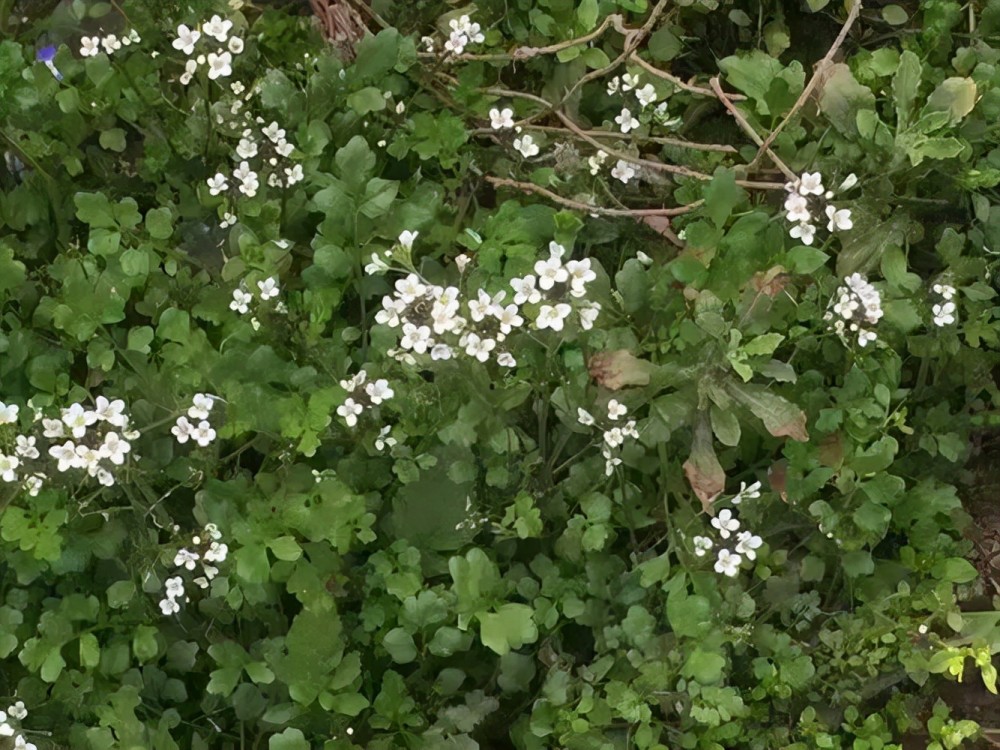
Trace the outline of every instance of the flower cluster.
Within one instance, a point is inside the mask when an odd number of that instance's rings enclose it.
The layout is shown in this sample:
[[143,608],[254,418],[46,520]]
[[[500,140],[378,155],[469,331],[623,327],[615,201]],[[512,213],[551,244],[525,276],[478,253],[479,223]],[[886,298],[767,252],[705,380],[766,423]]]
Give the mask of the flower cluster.
[[[349,427],[354,427],[357,423],[359,415],[367,408],[378,405],[390,399],[395,395],[386,378],[367,381],[367,374],[365,370],[360,370],[356,375],[346,380],[340,381],[340,385],[349,395],[337,409],[337,414],[343,418]],[[382,449],[387,445],[391,447],[396,441],[392,438],[387,437],[388,429],[383,428],[376,443],[382,441]]]
[[211,563],[223,563],[228,555],[228,546],[221,542],[222,535],[215,524],[207,523],[201,535],[193,535],[190,546],[179,549],[172,560],[178,575],[167,578],[165,582],[164,598],[158,603],[162,613],[167,616],[177,613],[180,609],[180,601],[189,602],[190,598],[185,591],[183,573],[194,571],[199,562],[202,567],[202,575],[195,577],[191,582],[202,589],[207,589],[211,581],[219,574],[219,569]]
[[875,326],[883,315],[880,293],[858,272],[847,277],[834,295],[832,309],[824,313],[824,320],[833,321],[832,328],[842,339],[855,336],[859,346],[864,347],[877,339],[875,331],[865,326]]
[[[247,314],[254,301],[254,294],[242,281],[240,287],[232,291],[232,299],[229,305],[229,309],[241,315]],[[257,282],[257,286],[261,302],[266,302],[277,296],[280,291],[278,281],[273,276]],[[260,325],[256,317],[251,317],[251,326],[257,331]],[[278,301],[275,305],[275,309],[279,311],[286,311],[282,303]]]
[[6,712],[0,710],[0,737],[14,737],[14,743],[12,747],[16,750],[37,750],[37,746],[30,742],[13,727],[10,722],[13,720],[19,723],[24,721],[28,714],[25,705],[22,701],[17,701],[8,707]]
[[[483,289],[476,290],[475,298],[463,301],[459,288],[434,285],[412,272],[395,283],[395,295],[383,297],[383,309],[376,314],[376,323],[401,329],[400,350],[390,350],[390,356],[408,364],[416,364],[415,355],[428,355],[431,360],[448,360],[460,352],[484,364],[492,358],[503,367],[516,367],[516,360],[504,345],[509,335],[526,323],[523,313],[533,318],[535,328],[561,331],[574,308],[568,301],[586,296],[586,284],[596,278],[589,259],[561,261],[566,249],[552,241],[549,260],[539,260],[535,265],[535,275],[512,279],[510,283],[515,292],[512,302],[504,304],[508,292],[501,290],[492,295]],[[579,305],[580,323],[585,330],[591,328],[600,310],[598,303],[585,302]],[[370,267],[386,262],[374,256]]]
[[[635,420],[629,420],[620,426],[618,424],[610,425],[603,431],[602,448],[602,454],[605,460],[605,470],[606,476],[611,476],[615,467],[621,464],[622,460],[619,455],[626,438],[638,439],[639,435]],[[627,407],[616,399],[611,399],[608,403],[608,408],[607,420],[616,423],[627,414]],[[585,426],[593,426],[596,422],[594,416],[582,408],[577,408],[578,422]]]
[[[220,171],[206,180],[210,195],[214,196],[229,192],[231,179],[237,193],[251,199],[256,196],[261,184],[261,171],[268,169],[267,184],[271,187],[281,188],[290,187],[303,180],[305,176],[301,164],[281,167],[281,160],[290,157],[296,147],[286,137],[286,131],[275,121],[259,129],[263,138],[258,138],[253,127],[243,128],[233,159],[237,164],[230,176]],[[251,160],[259,158],[259,164],[251,167]],[[263,118],[257,118],[256,125],[263,126]],[[227,217],[227,225],[235,222]]]
[[[821,172],[807,173],[784,186],[789,194],[784,203],[787,219],[794,224],[789,231],[789,235],[807,245],[812,245],[818,227],[813,222],[821,215],[827,216],[827,232],[846,231],[853,227],[850,210],[838,208],[826,202],[832,199],[835,193],[823,187]],[[857,177],[852,173],[838,187],[837,192],[844,192],[857,184]]]
[[[479,44],[485,42],[485,36],[482,32],[480,24],[471,21],[469,15],[463,15],[458,18],[449,20],[450,32],[448,38],[444,43],[444,54],[449,56],[462,54],[467,46],[471,44]],[[435,41],[432,37],[424,36],[421,40],[427,52],[433,53],[435,49]]]
[[[711,521],[711,525],[716,531],[720,540],[726,544],[717,551],[714,568],[717,573],[730,577],[738,575],[743,559],[754,561],[763,541],[760,537],[747,530],[741,530],[741,523],[731,510],[727,508],[721,510]],[[708,556],[716,545],[711,537],[698,535],[692,538],[695,556],[702,557]],[[730,501],[737,505],[741,500],[759,496],[759,482],[749,486],[742,485],[740,492]],[[731,551],[728,547],[729,539],[735,539],[735,546]]]
[[[185,69],[179,80],[182,85],[188,85],[200,66],[207,66],[209,80],[231,77],[232,71],[233,56],[241,54],[244,49],[244,43],[242,39],[229,33],[233,26],[233,22],[214,14],[209,21],[193,29],[182,23],[176,28],[176,37],[172,43],[172,47],[190,58],[185,63]],[[199,42],[216,47],[213,51],[195,56],[195,51]]]
[[[657,101],[657,93],[655,87],[649,83],[642,85],[641,75],[625,73],[620,79],[617,75],[611,79],[606,87],[609,97],[619,92],[626,93],[633,91],[641,110]],[[624,114],[629,111],[625,108],[621,116],[622,120],[616,119],[619,124],[625,119],[632,116]],[[630,129],[639,126],[637,121]],[[661,113],[665,110],[665,104],[663,104]],[[622,133],[629,132],[623,128]]]
[[141,36],[133,29],[120,38],[114,34],[109,34],[103,37],[95,36],[81,38],[79,52],[81,56],[86,57],[97,56],[103,50],[109,56],[125,47],[141,42]]
[[[217,434],[208,420],[216,397],[208,394],[196,393],[192,399],[192,405],[187,409],[187,414],[179,417],[171,431],[178,443],[183,444],[191,440],[195,442],[201,447],[206,447],[215,439]],[[193,424],[189,419],[196,421]]]
[[[132,428],[122,400],[111,401],[99,395],[92,410],[77,402],[61,410],[58,418],[47,418],[41,409],[34,409],[34,423],[41,423],[41,436],[7,431],[3,433],[9,452],[0,452],[0,481],[18,484],[32,496],[36,496],[54,471],[61,474],[82,468],[103,486],[112,486],[116,483],[114,471],[124,464],[131,449],[131,442],[139,437],[139,433]],[[18,425],[20,406],[0,402],[0,425]],[[53,441],[47,445],[40,439]]]
[[950,285],[937,283],[932,286],[933,292],[941,297],[941,301],[933,305],[932,310],[934,326],[943,327],[954,324],[957,320],[956,316],[957,306],[953,299],[956,293],[956,289]]

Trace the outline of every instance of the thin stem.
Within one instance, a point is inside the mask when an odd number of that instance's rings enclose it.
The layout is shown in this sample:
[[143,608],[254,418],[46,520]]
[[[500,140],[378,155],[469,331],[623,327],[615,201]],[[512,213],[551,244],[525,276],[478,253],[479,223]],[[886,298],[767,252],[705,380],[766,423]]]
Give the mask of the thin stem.
[[686,213],[701,205],[702,200],[683,206],[672,208],[646,209],[616,209],[594,206],[562,197],[547,189],[531,183],[487,175],[483,178],[491,184],[497,187],[508,187],[519,190],[540,195],[556,203],[573,209],[601,215],[637,217],[650,216],[674,216]]
[[[628,58],[649,73],[664,80],[666,80],[684,91],[714,98],[715,94],[712,90],[687,83],[679,78],[654,66],[634,53]],[[747,98],[739,94],[733,94],[729,95],[730,101],[741,101]]]

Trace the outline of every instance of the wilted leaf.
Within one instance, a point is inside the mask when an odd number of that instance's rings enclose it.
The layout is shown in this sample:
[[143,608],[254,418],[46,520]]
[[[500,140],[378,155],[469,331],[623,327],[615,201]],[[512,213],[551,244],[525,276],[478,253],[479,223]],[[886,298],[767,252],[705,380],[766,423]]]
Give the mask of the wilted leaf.
[[766,271],[757,272],[752,278],[751,283],[755,290],[772,298],[777,297],[784,289],[792,278],[786,273],[786,269],[782,266],[778,265],[771,268]]
[[725,490],[725,472],[719,462],[712,443],[712,430],[708,414],[701,412],[693,434],[691,454],[683,466],[687,479],[705,511],[710,511],[714,500]]
[[773,491],[779,494],[783,501],[787,502],[787,460],[781,459],[773,464],[768,470],[767,475],[770,486]]
[[592,356],[588,363],[588,369],[592,378],[600,385],[614,391],[629,386],[641,386],[649,384],[651,374],[657,368],[651,363],[633,356],[628,350],[622,349],[599,353]]
[[786,436],[801,442],[808,441],[809,437],[806,428],[806,417],[803,411],[782,397],[771,392],[764,386],[728,381],[726,385],[731,396],[746,407],[763,422],[768,432],[777,437]]

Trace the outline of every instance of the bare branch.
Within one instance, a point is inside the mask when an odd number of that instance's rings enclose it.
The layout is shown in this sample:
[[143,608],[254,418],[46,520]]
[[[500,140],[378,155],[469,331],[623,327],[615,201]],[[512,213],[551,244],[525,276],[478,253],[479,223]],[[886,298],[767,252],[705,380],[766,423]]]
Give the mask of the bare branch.
[[641,218],[646,217],[667,217],[681,215],[690,211],[702,204],[701,200],[688,205],[671,208],[647,209],[617,209],[595,206],[563,197],[547,189],[532,183],[486,175],[484,179],[496,187],[506,187],[543,196],[553,202],[563,206],[593,214],[609,216]]
[[[635,63],[652,75],[668,81],[679,88],[685,91],[711,97],[715,96],[712,90],[690,84],[671,74],[656,67],[636,54],[630,55],[630,61]],[[737,94],[733,94],[729,96],[731,101],[737,101],[746,100],[745,96]]]

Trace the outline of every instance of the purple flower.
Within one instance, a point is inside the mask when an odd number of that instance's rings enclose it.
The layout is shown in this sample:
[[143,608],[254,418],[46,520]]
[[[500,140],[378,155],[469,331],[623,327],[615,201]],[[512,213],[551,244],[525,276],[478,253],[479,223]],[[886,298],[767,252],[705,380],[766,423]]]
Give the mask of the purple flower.
[[45,64],[49,69],[57,80],[63,80],[63,75],[56,67],[53,61],[57,51],[56,47],[51,45],[39,49],[36,54],[36,60]]

